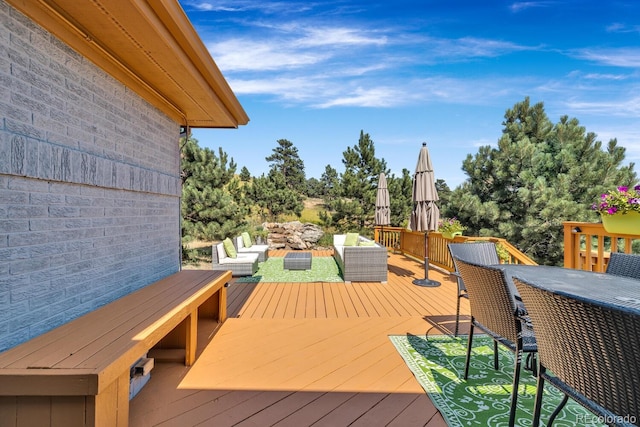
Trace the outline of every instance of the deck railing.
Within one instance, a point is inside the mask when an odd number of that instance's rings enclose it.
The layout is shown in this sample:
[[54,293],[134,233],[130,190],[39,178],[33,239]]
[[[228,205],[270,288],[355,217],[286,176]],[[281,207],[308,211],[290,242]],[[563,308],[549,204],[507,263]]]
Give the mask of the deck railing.
[[633,243],[638,241],[640,245],[640,236],[635,235],[615,234],[609,233],[605,231],[602,223],[564,222],[564,267],[599,272],[604,272],[608,263],[610,252],[616,252],[633,253]]
[[[570,222],[564,222],[564,267],[600,272],[604,272],[607,266],[610,253],[615,252],[634,253],[633,244],[636,243],[640,252],[640,236],[635,235],[615,234],[606,232],[601,223]],[[455,270],[446,244],[452,242],[489,241],[497,244],[502,263],[535,265],[535,262],[503,238],[458,236],[453,239],[445,238],[440,232],[428,232],[428,245],[427,243],[429,263],[448,271]],[[374,232],[374,237],[376,241],[397,253],[401,253],[421,261],[424,260],[425,246],[425,233],[412,231],[398,227],[375,227]]]
[[[504,239],[491,237],[481,237],[457,236],[452,239],[446,238],[439,232],[429,232],[427,236],[428,240],[427,249],[430,264],[448,271],[454,271],[453,261],[448,250],[447,244],[451,242],[491,241],[497,244],[502,263],[535,265],[536,263]],[[412,231],[401,227],[374,227],[374,239],[379,243],[394,251],[421,261],[425,258],[425,233]]]

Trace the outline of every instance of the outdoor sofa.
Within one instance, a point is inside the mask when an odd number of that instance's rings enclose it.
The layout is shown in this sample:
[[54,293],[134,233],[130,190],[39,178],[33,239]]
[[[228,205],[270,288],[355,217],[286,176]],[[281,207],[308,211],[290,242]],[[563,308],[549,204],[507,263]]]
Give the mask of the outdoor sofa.
[[233,241],[238,254],[249,253],[256,253],[259,255],[258,262],[265,262],[268,258],[268,252],[269,246],[267,245],[255,244],[251,238],[248,233],[245,232],[238,236]]
[[229,248],[229,245],[233,246],[230,239],[224,239],[228,241],[226,246],[223,242],[213,245],[212,251],[212,269],[219,271],[231,271],[233,276],[249,276],[255,274],[258,269],[258,263],[259,253],[233,253],[234,251]]
[[371,240],[355,233],[333,235],[333,255],[342,273],[345,282],[360,281],[381,282],[386,283],[388,270],[387,263],[388,256],[387,249]]

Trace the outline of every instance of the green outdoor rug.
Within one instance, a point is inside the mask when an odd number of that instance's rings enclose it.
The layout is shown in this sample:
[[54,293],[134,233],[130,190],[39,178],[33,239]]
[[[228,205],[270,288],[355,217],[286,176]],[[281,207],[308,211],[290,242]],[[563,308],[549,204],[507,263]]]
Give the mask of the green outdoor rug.
[[270,257],[266,261],[259,264],[258,271],[252,276],[239,278],[236,282],[246,283],[269,282],[343,282],[338,266],[333,257],[312,257],[312,263],[311,270],[284,270],[284,257]]
[[[510,396],[512,387],[514,355],[503,346],[499,346],[499,360],[500,368],[497,372],[493,367],[493,341],[487,336],[475,336],[468,381],[463,380],[466,353],[467,337],[436,336],[422,337],[413,335],[401,336],[394,336],[389,337],[419,382],[440,412],[450,427],[467,426],[507,426],[510,406]],[[536,379],[529,371],[523,370],[520,379],[516,426],[531,426],[536,389]],[[602,426],[597,417],[570,399],[554,422],[553,427]],[[552,386],[545,384],[541,425],[545,426],[550,416],[562,399],[563,394]]]

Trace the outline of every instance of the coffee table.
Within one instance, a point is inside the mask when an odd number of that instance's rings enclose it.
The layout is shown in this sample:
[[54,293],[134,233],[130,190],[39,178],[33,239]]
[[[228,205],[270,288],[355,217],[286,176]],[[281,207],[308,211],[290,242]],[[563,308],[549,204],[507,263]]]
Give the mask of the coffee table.
[[284,260],[284,269],[291,270],[310,270],[312,262],[312,252],[290,252],[285,255]]

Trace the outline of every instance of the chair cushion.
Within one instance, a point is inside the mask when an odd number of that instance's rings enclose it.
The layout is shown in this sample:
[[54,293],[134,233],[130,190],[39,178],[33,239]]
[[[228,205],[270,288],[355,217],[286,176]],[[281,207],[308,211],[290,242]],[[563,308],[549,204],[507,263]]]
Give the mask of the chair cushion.
[[347,235],[341,234],[337,235],[333,235],[333,245],[337,247],[338,246],[343,246],[346,236]]
[[246,248],[250,248],[253,244],[250,236],[248,232],[242,232],[241,235],[244,247]]
[[216,245],[216,249],[218,257],[219,262],[220,261],[221,261],[228,257],[227,256],[226,252],[222,243]]
[[237,258],[237,252],[234,245],[230,238],[225,238],[223,241],[223,245],[226,253],[228,257],[233,258]]
[[345,239],[344,246],[357,246],[359,234],[357,233],[347,233]]
[[223,264],[232,264],[237,265],[246,264],[250,264],[258,260],[259,255],[256,253],[243,253],[238,255],[236,258],[232,258],[228,257],[224,260]]

